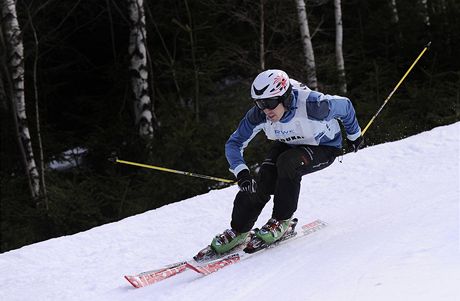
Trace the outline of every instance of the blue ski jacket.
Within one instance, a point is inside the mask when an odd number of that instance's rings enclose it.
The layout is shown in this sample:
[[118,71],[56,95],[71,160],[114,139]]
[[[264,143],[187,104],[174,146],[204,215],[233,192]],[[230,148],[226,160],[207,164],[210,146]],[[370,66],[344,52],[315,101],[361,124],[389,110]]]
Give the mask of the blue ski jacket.
[[248,111],[226,143],[225,150],[226,157],[230,165],[230,171],[236,176],[242,169],[249,169],[244,161],[243,154],[245,148],[248,144],[260,131],[264,131],[268,139],[282,142],[291,145],[325,145],[338,148],[342,148],[342,136],[339,121],[343,124],[348,139],[355,140],[360,136],[361,132],[352,103],[348,98],[323,94],[310,89],[305,85],[293,79],[289,79],[292,86],[293,101],[279,122],[272,122],[266,117],[264,112],[255,106]]

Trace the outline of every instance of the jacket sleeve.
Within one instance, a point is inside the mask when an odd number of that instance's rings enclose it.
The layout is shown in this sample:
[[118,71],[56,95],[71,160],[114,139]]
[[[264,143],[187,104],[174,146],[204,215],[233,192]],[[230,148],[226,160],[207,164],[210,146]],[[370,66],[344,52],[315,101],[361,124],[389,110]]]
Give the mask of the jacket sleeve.
[[326,95],[318,92],[312,91],[308,97],[307,102],[307,110],[309,117],[318,120],[323,120],[328,121],[332,119],[337,119],[341,121],[345,129],[348,139],[355,140],[362,134],[356,116],[355,110],[351,102],[348,98],[339,96]]
[[237,129],[229,138],[225,145],[225,154],[230,166],[230,171],[236,176],[242,169],[249,169],[244,161],[243,154],[244,150],[249,143],[263,127],[263,125],[266,119],[264,113],[255,107],[254,107],[246,113],[245,117],[241,120]]

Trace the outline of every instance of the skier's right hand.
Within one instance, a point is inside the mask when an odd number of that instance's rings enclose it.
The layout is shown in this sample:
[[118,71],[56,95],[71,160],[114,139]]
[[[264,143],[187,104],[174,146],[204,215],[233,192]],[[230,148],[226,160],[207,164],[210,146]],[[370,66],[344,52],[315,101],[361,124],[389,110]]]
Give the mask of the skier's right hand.
[[251,193],[255,193],[257,185],[256,182],[251,175],[249,171],[250,170],[244,169],[238,173],[237,178],[238,185],[241,191]]
[[353,141],[347,138],[347,144],[349,152],[356,152],[363,146],[364,140],[363,136],[359,136],[357,139],[353,140]]

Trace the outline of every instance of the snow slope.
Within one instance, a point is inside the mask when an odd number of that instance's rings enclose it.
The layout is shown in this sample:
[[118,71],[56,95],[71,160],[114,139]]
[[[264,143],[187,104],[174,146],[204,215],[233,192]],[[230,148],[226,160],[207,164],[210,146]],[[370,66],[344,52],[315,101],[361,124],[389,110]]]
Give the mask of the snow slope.
[[[345,156],[342,163],[336,162],[326,170],[304,177],[297,216],[304,223],[319,218],[329,223],[328,227],[319,232],[271,250],[229,267],[207,277],[203,277],[191,271],[145,288],[134,289],[121,276],[151,269],[189,257],[209,242],[214,235],[227,227],[237,186],[212,192],[70,236],[50,240],[0,254],[0,300],[275,300],[280,298],[292,300],[418,300],[460,300],[460,248],[459,239],[460,165],[460,122],[398,141],[372,147]],[[269,218],[272,206],[270,202],[259,219],[258,226]]]

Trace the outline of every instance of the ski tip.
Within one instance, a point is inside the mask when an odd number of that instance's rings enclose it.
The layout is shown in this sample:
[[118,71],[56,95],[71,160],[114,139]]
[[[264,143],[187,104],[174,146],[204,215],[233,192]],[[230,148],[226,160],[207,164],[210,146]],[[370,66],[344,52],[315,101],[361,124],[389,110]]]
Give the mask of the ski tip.
[[135,288],[139,288],[143,286],[141,282],[137,281],[136,277],[127,275],[125,275],[124,278]]
[[327,226],[328,224],[328,223],[322,220],[318,219],[313,222],[315,222],[321,225]]
[[318,230],[327,226],[328,224],[325,222],[319,219],[318,219],[311,222],[307,224],[301,226],[302,230],[304,233],[308,232],[314,232]]

